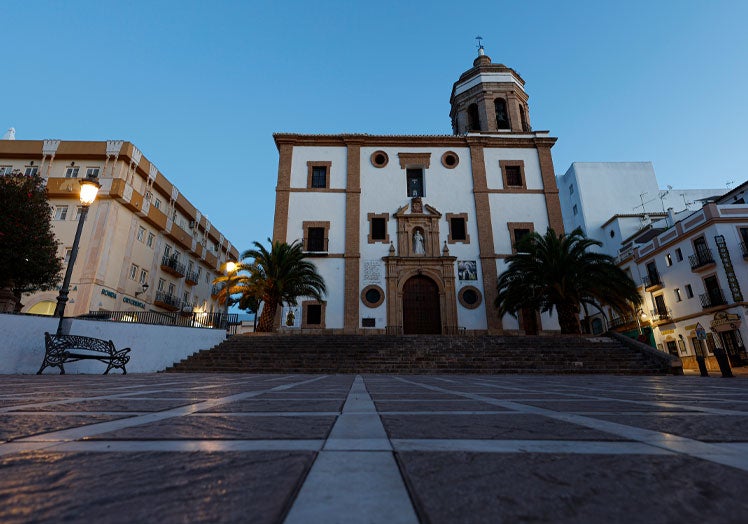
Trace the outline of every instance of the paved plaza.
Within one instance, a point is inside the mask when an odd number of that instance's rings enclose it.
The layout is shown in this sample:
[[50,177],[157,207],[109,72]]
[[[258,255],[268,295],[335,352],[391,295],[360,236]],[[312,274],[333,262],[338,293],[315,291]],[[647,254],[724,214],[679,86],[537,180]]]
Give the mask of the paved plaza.
[[0,522],[143,522],[352,523],[551,522],[630,523],[747,522],[748,514],[748,378],[582,376],[249,375],[60,375],[0,376]]

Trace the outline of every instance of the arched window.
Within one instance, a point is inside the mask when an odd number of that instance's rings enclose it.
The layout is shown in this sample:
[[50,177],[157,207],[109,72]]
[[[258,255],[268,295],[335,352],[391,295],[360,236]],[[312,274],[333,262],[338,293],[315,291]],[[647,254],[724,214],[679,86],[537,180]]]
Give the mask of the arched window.
[[479,115],[478,108],[477,104],[472,104],[468,106],[468,131],[480,131],[480,120]]
[[495,107],[495,111],[497,123],[497,129],[510,129],[510,124],[505,100],[501,98],[497,98],[494,102]]
[[523,106],[521,105],[519,106],[520,116],[523,131],[528,132],[531,130],[526,118],[526,114]]

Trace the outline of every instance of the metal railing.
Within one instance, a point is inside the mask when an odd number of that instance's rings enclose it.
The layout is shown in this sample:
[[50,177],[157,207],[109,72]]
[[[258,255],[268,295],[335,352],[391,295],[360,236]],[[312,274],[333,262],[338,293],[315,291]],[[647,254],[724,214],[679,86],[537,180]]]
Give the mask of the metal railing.
[[705,309],[721,305],[725,305],[727,303],[725,299],[721,289],[717,288],[712,290],[709,292],[699,295],[699,298],[703,309]]
[[692,269],[697,269],[704,266],[715,263],[714,259],[711,252],[711,249],[707,248],[702,248],[704,249],[700,249],[692,255],[689,256],[689,261]]
[[610,327],[614,328],[619,327],[636,322],[636,318],[632,315],[625,315],[623,316],[615,317],[609,320]]
[[642,277],[642,283],[646,289],[655,286],[664,286],[658,273],[655,272]]
[[183,264],[178,262],[176,258],[168,256],[163,256],[161,264],[162,269],[167,268],[171,269],[174,272],[183,277],[186,273],[186,266]]
[[195,271],[187,271],[185,277],[186,282],[188,283],[197,284],[199,281],[199,274]]
[[671,312],[669,308],[661,309],[650,310],[651,317],[653,322],[670,320],[672,317]]
[[177,297],[166,292],[161,291],[157,291],[155,297],[155,302],[159,302],[167,305],[176,309],[179,309],[181,306],[181,300]]
[[228,318],[224,312],[211,313],[203,312],[192,312],[188,314],[180,313],[162,313],[150,311],[92,311],[80,317],[84,319],[117,322],[123,322],[156,325],[163,325],[212,329],[226,329],[228,321],[229,333],[235,334],[239,323],[238,314],[229,314]]

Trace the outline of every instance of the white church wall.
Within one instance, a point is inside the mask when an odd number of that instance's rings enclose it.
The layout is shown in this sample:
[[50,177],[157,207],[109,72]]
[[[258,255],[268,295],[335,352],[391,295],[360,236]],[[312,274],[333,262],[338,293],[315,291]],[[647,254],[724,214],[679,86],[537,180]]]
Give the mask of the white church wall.
[[327,291],[325,298],[326,303],[325,322],[326,329],[341,329],[344,325],[344,295],[345,291],[344,278],[344,259],[340,258],[315,257],[310,260],[316,264],[319,273],[326,283]]
[[543,189],[542,179],[537,151],[536,149],[528,148],[486,148],[484,151],[484,158],[487,182],[488,189],[503,189],[504,187],[499,161],[503,160],[522,160],[524,163],[524,169],[527,189]]
[[335,189],[345,189],[346,185],[347,157],[347,149],[343,147],[311,146],[310,147],[300,146],[296,146],[293,150],[291,170],[291,179],[290,184],[292,188],[307,188],[308,170],[307,161],[315,162],[319,161],[326,162],[331,162],[330,177],[329,187]]
[[531,222],[535,231],[543,235],[549,226],[547,213],[545,205],[545,198],[543,194],[510,194],[489,194],[489,198],[492,220],[494,246],[496,253],[511,253],[513,242],[507,224],[513,222]]
[[287,240],[290,242],[294,240],[303,238],[303,221],[330,221],[328,253],[343,253],[345,246],[345,193],[308,192],[298,193],[291,192],[289,200],[288,221]]

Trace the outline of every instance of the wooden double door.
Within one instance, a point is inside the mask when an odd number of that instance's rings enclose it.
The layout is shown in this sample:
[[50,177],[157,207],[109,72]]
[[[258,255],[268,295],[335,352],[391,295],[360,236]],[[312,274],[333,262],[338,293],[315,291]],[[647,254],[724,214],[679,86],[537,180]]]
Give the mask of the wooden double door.
[[406,281],[403,287],[402,303],[403,319],[403,333],[408,334],[442,334],[439,288],[435,282],[426,276],[418,275],[412,277]]

